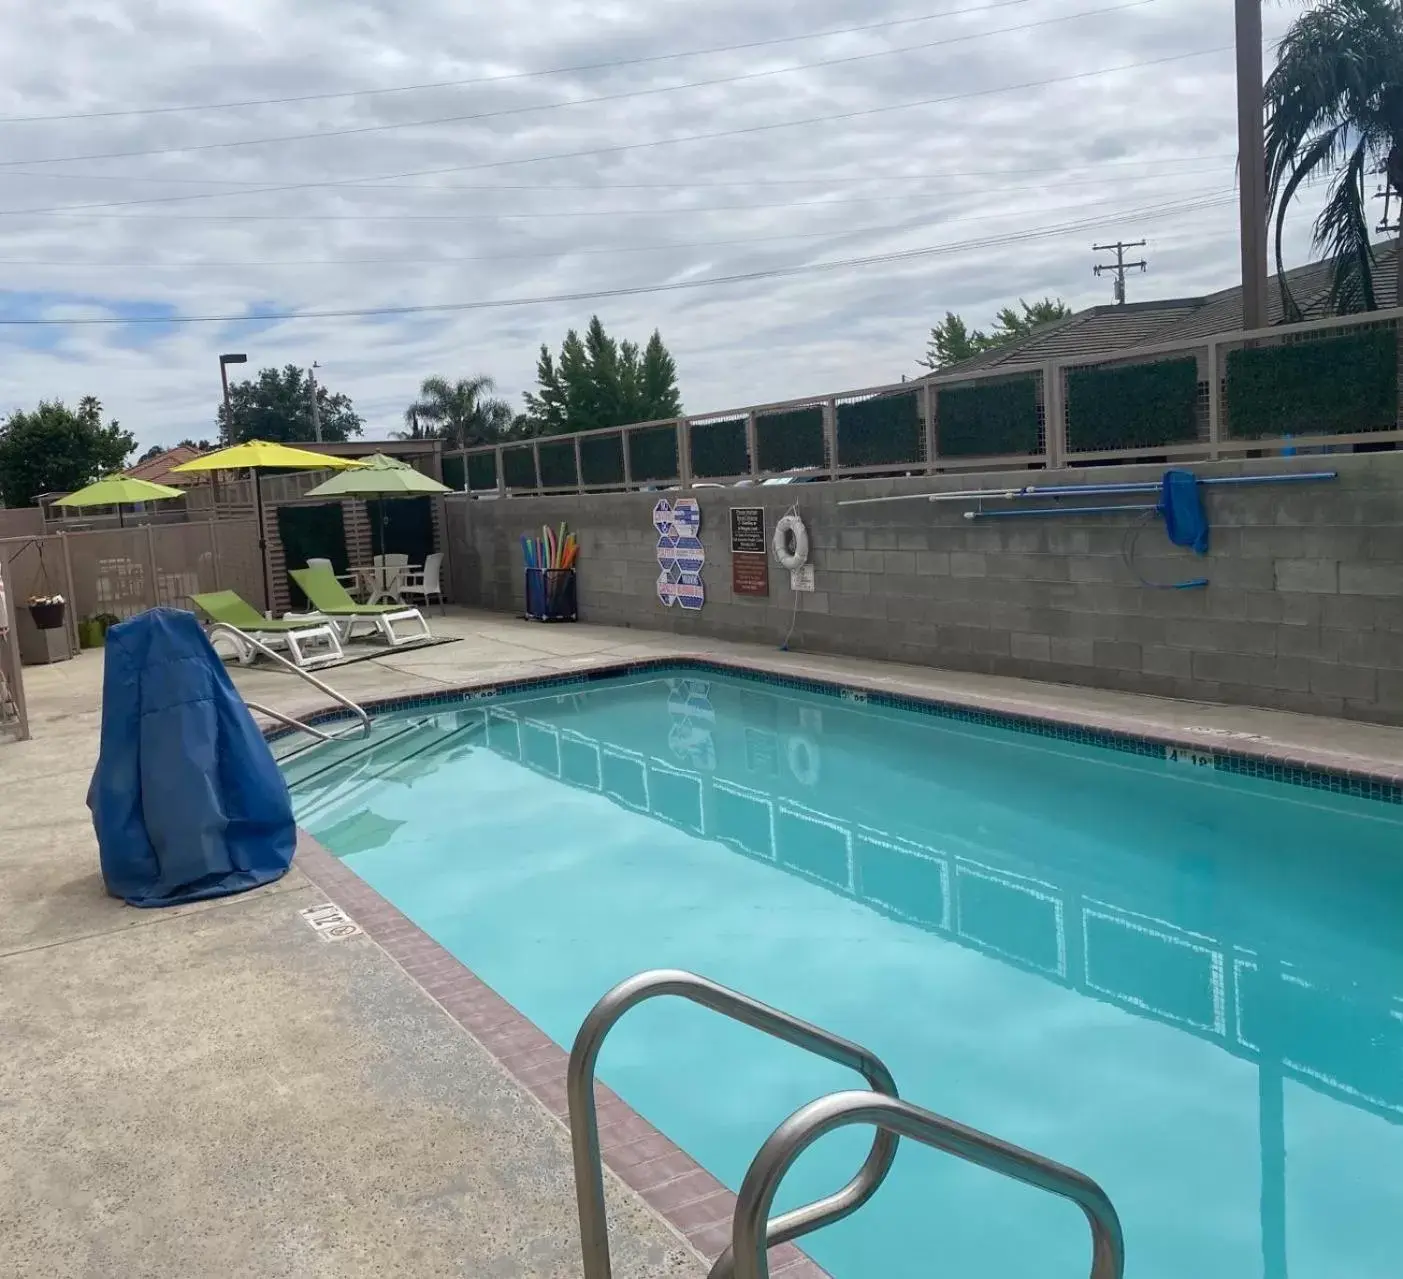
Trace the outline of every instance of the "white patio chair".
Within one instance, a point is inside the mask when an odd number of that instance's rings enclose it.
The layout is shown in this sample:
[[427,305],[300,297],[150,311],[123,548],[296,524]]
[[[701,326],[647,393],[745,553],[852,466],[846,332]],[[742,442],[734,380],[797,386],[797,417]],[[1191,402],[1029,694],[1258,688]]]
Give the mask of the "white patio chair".
[[437,552],[427,556],[422,572],[407,571],[401,578],[398,593],[404,597],[416,597],[421,599],[426,607],[436,595],[442,614],[446,614],[446,601],[442,587],[442,572],[443,554]]

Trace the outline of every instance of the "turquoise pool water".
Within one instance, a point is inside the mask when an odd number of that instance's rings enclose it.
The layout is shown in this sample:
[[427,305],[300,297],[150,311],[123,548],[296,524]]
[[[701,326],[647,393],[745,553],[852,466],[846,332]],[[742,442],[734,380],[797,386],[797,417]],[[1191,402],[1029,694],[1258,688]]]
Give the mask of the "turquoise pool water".
[[[591,1004],[616,981],[648,967],[686,967],[805,1017],[877,1050],[910,1099],[1084,1170],[1107,1189],[1123,1220],[1131,1279],[1396,1279],[1403,1250],[1403,811],[1397,806],[748,681],[680,675],[621,678],[392,717],[342,762],[314,751],[287,765],[302,823],[359,874],[565,1047]],[[884,1189],[860,1214],[805,1241],[837,1279],[964,1275],[1006,1279],[1086,1275],[1088,1228],[1074,1207],[907,1143]],[[657,1001],[629,1013],[604,1048],[599,1077],[733,1189],[760,1143],[787,1113],[852,1076],[690,1005]],[[847,1131],[810,1150],[787,1181],[781,1207],[835,1189],[860,1163],[868,1136]]]

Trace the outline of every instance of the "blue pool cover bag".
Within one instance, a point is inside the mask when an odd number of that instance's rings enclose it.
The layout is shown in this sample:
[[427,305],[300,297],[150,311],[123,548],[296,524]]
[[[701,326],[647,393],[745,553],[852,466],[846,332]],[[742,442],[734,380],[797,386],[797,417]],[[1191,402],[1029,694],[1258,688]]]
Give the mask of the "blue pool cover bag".
[[155,609],[114,627],[107,633],[99,759],[88,794],[107,892],[141,908],[172,905],[238,893],[279,879],[293,858],[296,835],[289,793],[268,746],[223,665],[192,614],[174,609]]
[[1193,473],[1181,470],[1168,470],[1163,475],[1160,507],[1163,515],[1168,539],[1174,545],[1191,548],[1199,555],[1207,554],[1209,546],[1209,528],[1197,478]]

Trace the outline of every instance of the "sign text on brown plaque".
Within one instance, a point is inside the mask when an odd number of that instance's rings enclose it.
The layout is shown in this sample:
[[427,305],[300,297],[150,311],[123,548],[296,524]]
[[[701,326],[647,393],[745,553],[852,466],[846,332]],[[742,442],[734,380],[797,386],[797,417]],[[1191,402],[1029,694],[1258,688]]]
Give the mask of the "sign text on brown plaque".
[[769,595],[768,560],[764,553],[732,553],[732,586],[734,595],[765,596]]
[[763,596],[769,595],[768,564],[763,507],[736,507],[730,509],[731,535],[732,584],[734,595]]

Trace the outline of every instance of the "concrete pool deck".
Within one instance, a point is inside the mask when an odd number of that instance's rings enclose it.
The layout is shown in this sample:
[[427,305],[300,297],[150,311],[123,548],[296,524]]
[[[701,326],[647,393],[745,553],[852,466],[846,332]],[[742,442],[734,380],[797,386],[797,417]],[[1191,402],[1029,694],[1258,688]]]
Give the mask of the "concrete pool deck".
[[[0,1272],[28,1276],[337,1276],[579,1276],[569,1144],[562,1123],[371,934],[328,944],[298,914],[330,896],[313,857],[267,890],[159,913],[135,910],[104,896],[84,797],[97,749],[102,657],[88,652],[71,663],[25,670],[34,741],[0,746],[0,1239],[5,1240]],[[430,625],[458,642],[358,662],[323,674],[334,687],[362,701],[668,656],[693,655],[1137,734],[1381,777],[1403,777],[1403,729],[1053,686],[592,626],[540,626],[455,610]],[[609,1177],[615,1275],[703,1275],[697,1250],[622,1182]],[[283,672],[259,669],[234,672],[247,696],[293,713],[323,704],[311,688]],[[808,1266],[789,1253],[774,1272],[798,1277]]]

